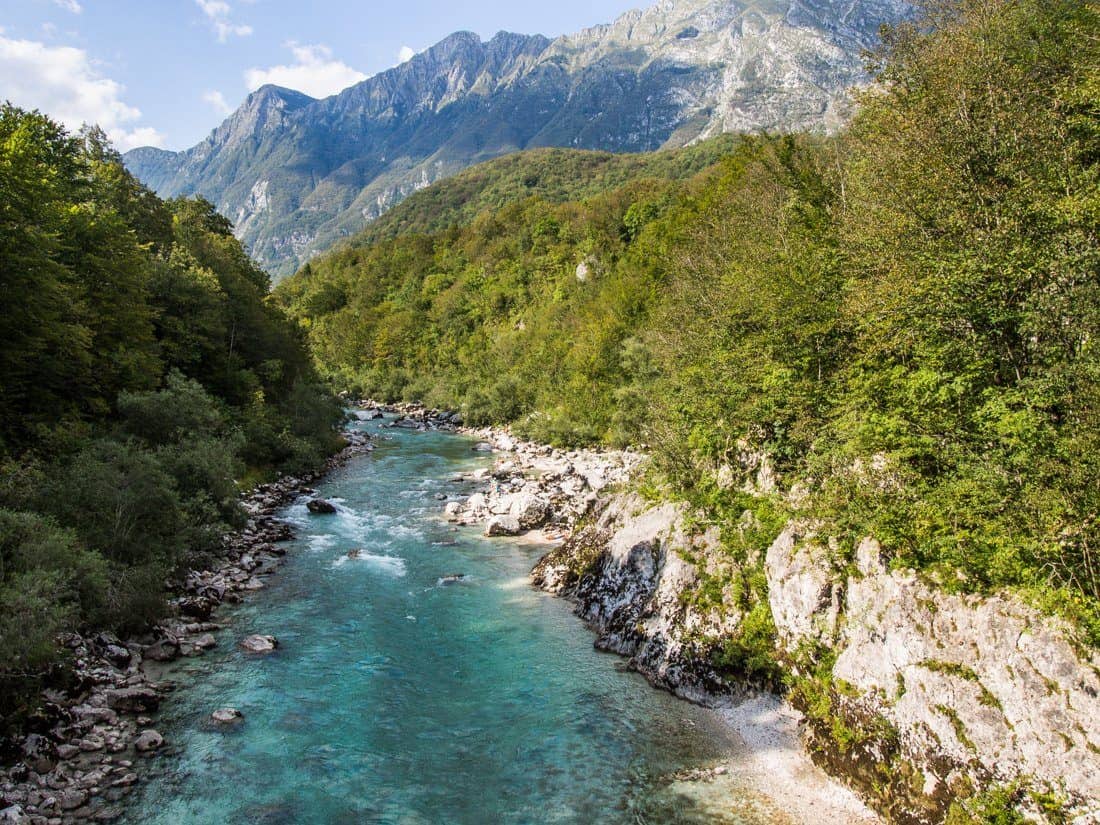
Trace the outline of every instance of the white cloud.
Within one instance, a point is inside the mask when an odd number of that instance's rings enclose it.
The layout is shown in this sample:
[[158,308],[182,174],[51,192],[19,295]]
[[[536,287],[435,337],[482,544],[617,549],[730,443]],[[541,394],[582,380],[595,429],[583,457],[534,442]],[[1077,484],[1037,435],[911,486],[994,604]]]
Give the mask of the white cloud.
[[210,105],[221,114],[227,115],[233,111],[233,107],[229,105],[224,95],[220,91],[214,90],[210,90],[203,93],[202,100]]
[[223,0],[194,0],[210,23],[220,43],[226,43],[231,36],[237,36],[241,37],[250,35],[254,32],[250,25],[235,23],[229,19],[233,8]]
[[79,14],[84,10],[78,0],[54,0],[54,4],[74,14]]
[[402,64],[412,59],[417,54],[416,50],[404,44],[399,51],[398,56],[398,65]]
[[245,72],[245,79],[248,89],[252,91],[268,83],[297,90],[318,98],[329,96],[366,79],[367,75],[334,58],[331,49],[323,45],[302,45],[291,42],[286,44],[294,56],[293,64],[275,66],[265,69],[253,68]]
[[100,125],[121,151],[144,145],[164,146],[164,136],[151,127],[137,125],[142,116],[140,110],[124,102],[121,97],[124,90],[120,84],[102,75],[85,51],[71,47],[55,47],[32,41],[12,39],[0,36],[0,77],[5,78],[3,96],[16,105],[29,109],[37,109],[75,130],[85,123]]

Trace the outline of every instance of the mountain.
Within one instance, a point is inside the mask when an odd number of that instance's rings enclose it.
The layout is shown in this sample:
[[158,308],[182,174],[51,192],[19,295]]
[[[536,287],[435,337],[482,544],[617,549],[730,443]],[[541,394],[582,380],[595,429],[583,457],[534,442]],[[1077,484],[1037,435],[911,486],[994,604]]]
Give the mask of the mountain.
[[845,117],[847,89],[864,80],[861,52],[875,44],[881,25],[898,21],[911,11],[907,0],[662,0],[649,8],[628,12],[613,23],[555,39],[501,32],[487,42],[468,32],[456,33],[403,64],[322,100],[273,86],[262,87],[200,144],[179,154],[142,147],[125,155],[126,166],[162,196],[202,194],[235,223],[237,232],[256,259],[278,277],[289,274],[310,257],[360,229],[413,192],[476,163],[526,148],[569,147],[620,152],[637,152],[682,145],[726,131],[834,129]]

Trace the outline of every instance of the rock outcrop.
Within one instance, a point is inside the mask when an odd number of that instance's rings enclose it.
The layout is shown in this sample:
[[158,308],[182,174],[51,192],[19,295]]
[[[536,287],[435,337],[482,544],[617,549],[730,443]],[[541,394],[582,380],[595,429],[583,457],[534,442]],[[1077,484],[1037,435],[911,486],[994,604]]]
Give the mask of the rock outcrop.
[[909,822],[937,822],[944,802],[968,790],[1020,782],[1061,799],[1081,822],[1100,822],[1100,656],[1075,646],[1065,626],[1007,596],[982,597],[948,594],[926,583],[911,571],[888,571],[881,561],[881,547],[871,538],[859,544],[854,571],[835,570],[811,536],[788,527],[768,551],[769,594],[784,652],[791,654],[807,642],[828,647],[836,655],[831,677],[845,689],[836,698],[838,716],[855,724],[870,717],[877,719],[884,741],[853,749],[849,759],[832,752],[822,730],[810,730],[828,760],[866,782],[864,758],[876,747],[875,758],[888,753],[905,772],[906,788],[895,788],[895,796],[908,795]]

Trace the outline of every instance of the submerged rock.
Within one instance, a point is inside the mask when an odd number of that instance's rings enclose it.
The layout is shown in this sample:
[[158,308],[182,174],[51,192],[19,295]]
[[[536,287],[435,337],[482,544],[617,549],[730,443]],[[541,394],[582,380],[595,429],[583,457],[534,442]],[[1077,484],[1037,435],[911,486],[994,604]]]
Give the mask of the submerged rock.
[[329,501],[322,499],[312,499],[307,504],[307,508],[309,512],[315,515],[329,515],[337,513],[337,508]]
[[243,713],[235,708],[222,708],[215,711],[211,714],[211,719],[220,724],[233,724],[243,720]]
[[445,586],[461,582],[466,579],[466,574],[450,574],[439,578],[439,584]]

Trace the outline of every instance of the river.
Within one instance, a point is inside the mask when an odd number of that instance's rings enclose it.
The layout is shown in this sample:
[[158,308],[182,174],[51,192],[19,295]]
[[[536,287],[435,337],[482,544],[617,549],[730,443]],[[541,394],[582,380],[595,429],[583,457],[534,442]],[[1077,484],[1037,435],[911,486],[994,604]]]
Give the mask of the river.
[[[167,674],[179,686],[155,723],[172,747],[154,761],[147,782],[127,806],[127,823],[171,823],[631,823],[722,822],[761,825],[788,822],[760,793],[740,785],[735,774],[707,782],[682,781],[673,775],[736,760],[740,744],[716,714],[653,689],[616,657],[594,651],[591,636],[565,602],[531,589],[526,576],[545,547],[492,539],[442,523],[440,494],[457,495],[471,489],[455,475],[490,464],[491,458],[472,452],[469,440],[449,434],[382,429],[375,423],[357,425],[379,436],[376,453],[355,459],[326,479],[319,493],[339,505],[336,516],[311,516],[300,503],[282,514],[298,528],[286,565],[266,589],[229,613],[217,649],[201,659],[185,660]],[[251,633],[277,635],[281,648],[271,657],[256,658],[237,650],[236,640]],[[243,711],[245,722],[227,730],[209,722],[210,712],[227,705]],[[465,574],[458,584],[441,583],[447,574]],[[362,549],[361,559],[347,558],[351,549]]]

